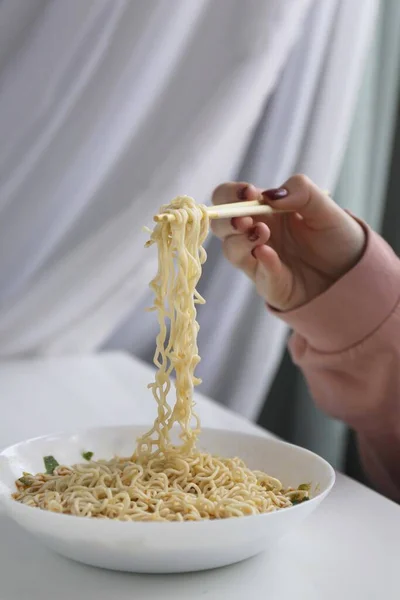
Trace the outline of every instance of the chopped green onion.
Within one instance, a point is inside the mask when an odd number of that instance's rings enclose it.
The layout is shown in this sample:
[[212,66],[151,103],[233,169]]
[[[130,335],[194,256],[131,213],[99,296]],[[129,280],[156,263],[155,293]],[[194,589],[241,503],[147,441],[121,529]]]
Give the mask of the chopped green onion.
[[298,486],[298,490],[306,491],[310,491],[311,489],[311,483],[304,483]]
[[85,460],[89,461],[93,458],[94,454],[93,452],[89,451],[85,452],[82,452],[82,456]]
[[33,479],[24,476],[18,479],[25,487],[29,487],[33,482]]
[[292,505],[296,505],[306,501],[310,500],[310,498],[306,496],[302,497],[298,496],[294,496],[290,498]]
[[50,456],[45,456],[43,459],[46,471],[46,474],[53,474],[55,468],[59,466],[59,464],[55,458],[53,456],[49,455]]

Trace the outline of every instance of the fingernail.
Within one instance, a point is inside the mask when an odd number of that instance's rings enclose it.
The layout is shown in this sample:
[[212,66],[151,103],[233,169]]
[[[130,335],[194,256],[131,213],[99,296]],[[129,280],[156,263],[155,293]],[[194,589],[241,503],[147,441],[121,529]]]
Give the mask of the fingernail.
[[235,218],[236,217],[232,218],[230,222],[233,229],[237,230],[237,226],[235,220]]
[[248,234],[248,239],[250,242],[254,242],[258,240],[259,236],[259,235],[256,228],[254,228],[250,230]]
[[237,198],[240,200],[246,200],[247,198],[247,191],[249,187],[250,186],[246,185],[237,190]]
[[262,194],[264,196],[271,200],[278,200],[286,197],[289,193],[287,189],[283,188],[278,188],[276,189],[271,189],[263,191]]

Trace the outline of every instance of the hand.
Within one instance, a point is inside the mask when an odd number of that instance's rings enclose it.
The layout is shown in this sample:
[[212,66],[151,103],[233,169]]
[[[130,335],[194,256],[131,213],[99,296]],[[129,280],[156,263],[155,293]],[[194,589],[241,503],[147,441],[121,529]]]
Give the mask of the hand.
[[225,183],[216,188],[213,194],[213,203],[218,204],[257,199],[268,203],[275,208],[294,212],[268,215],[264,217],[237,217],[231,220],[216,220],[212,222],[212,231],[222,239],[224,254],[232,264],[242,269],[255,283],[258,292],[270,306],[280,311],[288,311],[303,305],[325,291],[359,261],[365,247],[366,235],[362,226],[303,175],[294,175],[279,189],[262,191],[249,183]]

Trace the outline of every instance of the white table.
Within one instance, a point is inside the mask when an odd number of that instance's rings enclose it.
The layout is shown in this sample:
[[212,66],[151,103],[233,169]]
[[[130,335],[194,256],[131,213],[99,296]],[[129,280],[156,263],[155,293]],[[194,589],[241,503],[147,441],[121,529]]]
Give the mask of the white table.
[[[0,600],[82,600],[146,600],[158,598],[165,600],[229,599],[274,600],[355,600],[400,599],[400,507],[343,476],[339,475],[334,491],[310,519],[288,539],[276,547],[272,555],[262,555],[243,563],[219,570],[194,574],[162,576],[137,575],[105,571],[73,563],[48,551],[0,513]],[[105,354],[99,356],[4,364],[0,365],[0,392],[2,411],[0,426],[0,447],[25,438],[62,430],[71,430],[88,426],[129,423],[150,423],[154,407],[146,387],[152,376],[150,368],[121,354]],[[256,427],[199,395],[199,411],[204,425],[256,432]]]

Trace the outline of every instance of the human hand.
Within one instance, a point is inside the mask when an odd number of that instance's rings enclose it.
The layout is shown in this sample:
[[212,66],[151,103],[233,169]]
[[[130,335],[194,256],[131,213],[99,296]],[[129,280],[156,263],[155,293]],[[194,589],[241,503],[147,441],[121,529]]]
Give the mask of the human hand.
[[258,292],[270,306],[280,311],[292,310],[308,302],[326,290],[358,262],[364,250],[366,235],[363,227],[304,175],[294,175],[279,189],[263,191],[248,183],[225,183],[214,189],[213,204],[223,204],[246,200],[259,200],[269,204],[276,209],[291,211],[283,214],[276,213],[261,217],[237,217],[231,220],[216,220],[212,222],[212,230],[223,242],[223,252],[232,264],[242,269],[255,283]]

